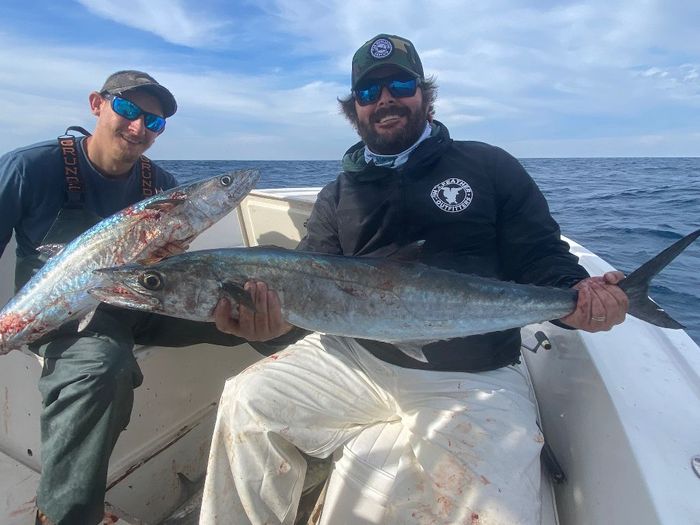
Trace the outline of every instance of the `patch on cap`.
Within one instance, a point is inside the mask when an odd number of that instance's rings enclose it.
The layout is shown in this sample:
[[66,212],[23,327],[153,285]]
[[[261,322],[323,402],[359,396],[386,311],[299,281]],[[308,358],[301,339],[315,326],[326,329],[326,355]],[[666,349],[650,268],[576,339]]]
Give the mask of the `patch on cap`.
[[392,53],[394,49],[392,42],[386,38],[378,38],[371,44],[370,51],[371,56],[376,59],[383,59],[389,57]]

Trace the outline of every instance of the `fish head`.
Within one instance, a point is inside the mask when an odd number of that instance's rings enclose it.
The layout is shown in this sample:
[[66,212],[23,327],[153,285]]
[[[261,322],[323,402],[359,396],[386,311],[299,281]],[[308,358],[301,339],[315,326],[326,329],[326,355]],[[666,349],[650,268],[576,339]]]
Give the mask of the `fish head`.
[[205,179],[182,187],[173,194],[177,197],[187,200],[188,216],[192,217],[196,216],[203,222],[215,222],[233,210],[254,187],[259,178],[259,171],[250,169],[231,172]]
[[[151,271],[146,275],[142,267],[132,268],[133,264],[119,267],[98,269],[93,272],[103,279],[99,286],[88,290],[89,294],[102,302],[122,307],[153,312],[161,312],[163,308],[163,302],[157,286],[161,281],[160,273]],[[141,283],[147,283],[146,287]]]
[[[115,222],[128,242],[122,243],[118,257],[113,258],[114,262],[125,263],[136,261],[147,262],[159,259],[159,255],[153,256],[162,248],[175,245],[187,248],[199,234],[234,210],[255,185],[260,175],[256,170],[240,170],[182,185],[164,192],[159,193],[129,207],[106,221]],[[102,230],[110,231],[111,224],[103,221]]]
[[[157,237],[163,241],[174,242],[186,240],[188,244],[201,232],[233,211],[253,188],[259,178],[259,172],[255,170],[239,170],[181,185],[164,192],[158,193],[120,212],[123,215],[130,217],[132,223],[140,225],[131,229],[145,228],[149,233],[143,233],[144,238]],[[158,234],[153,234],[156,229]]]
[[220,287],[215,279],[209,279],[197,269],[197,265],[178,261],[178,255],[152,265],[145,266],[134,264],[94,270],[99,277],[99,284],[87,291],[90,295],[103,302],[117,306],[156,313],[181,318],[205,321],[213,319],[213,310],[220,296]]

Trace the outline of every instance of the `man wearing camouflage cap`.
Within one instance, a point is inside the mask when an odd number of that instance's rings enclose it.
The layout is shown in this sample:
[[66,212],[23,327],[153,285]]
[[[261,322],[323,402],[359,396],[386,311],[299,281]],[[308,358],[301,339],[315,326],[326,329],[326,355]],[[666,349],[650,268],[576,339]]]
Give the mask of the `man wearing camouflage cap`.
[[[366,502],[357,501],[353,515],[323,515],[323,523],[431,524],[482,523],[491,525],[540,524],[540,454],[543,438],[536,422],[536,410],[526,377],[519,368],[520,332],[516,329],[448,340],[404,345],[302,332],[282,322],[268,322],[282,317],[273,311],[269,320],[258,307],[254,323],[231,319],[221,304],[216,313],[219,328],[250,340],[280,336],[269,345],[304,337],[288,348],[228,381],[222,394],[210,455],[200,524],[294,523],[306,468],[304,455],[324,458],[371,426],[400,420],[402,444],[397,452],[376,451],[399,459],[390,488],[378,497],[376,485],[365,487]],[[425,76],[422,63],[411,41],[398,36],[381,33],[364,44],[353,56],[351,94],[338,102],[362,139],[348,150],[342,161],[343,174],[320,191],[299,250],[357,256],[382,256],[419,244],[418,260],[429,265],[503,280],[579,289],[578,309],[562,320],[570,327],[593,331],[607,330],[624,319],[628,299],[615,283],[623,276],[617,271],[592,279],[571,255],[539,189],[516,159],[499,148],[481,142],[452,140],[446,127],[434,119],[435,81]],[[375,470],[368,475],[358,463],[358,472],[345,472],[348,484],[371,478],[391,479],[392,474]],[[413,312],[417,318],[430,312]]]

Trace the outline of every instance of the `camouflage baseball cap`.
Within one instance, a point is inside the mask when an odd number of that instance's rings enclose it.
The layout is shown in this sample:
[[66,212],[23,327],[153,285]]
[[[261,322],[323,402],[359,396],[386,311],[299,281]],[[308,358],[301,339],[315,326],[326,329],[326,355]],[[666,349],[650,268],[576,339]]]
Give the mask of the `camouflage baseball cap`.
[[398,36],[385,34],[379,34],[362,45],[353,56],[352,65],[352,89],[355,89],[360,80],[373,70],[385,65],[393,65],[415,76],[424,81],[424,74],[421,61],[412,43],[408,40]]
[[152,77],[146,73],[134,70],[122,70],[114,73],[107,78],[100,92],[104,94],[119,95],[134,89],[144,89],[154,96],[160,101],[164,114],[165,119],[171,116],[177,111],[177,104],[175,98],[169,90],[160,84]]

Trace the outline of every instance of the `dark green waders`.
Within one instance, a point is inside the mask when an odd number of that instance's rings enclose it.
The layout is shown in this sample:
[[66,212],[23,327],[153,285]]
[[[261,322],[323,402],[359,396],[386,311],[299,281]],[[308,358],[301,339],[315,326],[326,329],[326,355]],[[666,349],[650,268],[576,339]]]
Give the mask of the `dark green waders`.
[[134,399],[133,389],[140,385],[143,378],[132,351],[134,342],[129,322],[120,313],[98,310],[87,328],[78,334],[74,322],[53,334],[51,341],[39,347],[38,352],[45,360],[39,387],[43,402],[43,411],[41,415],[42,473],[37,495],[37,506],[54,524],[99,524],[103,518],[108,461],[118,437],[129,421]]
[[134,343],[180,348],[201,342],[232,347],[245,341],[217,330],[214,324],[177,319],[101,305],[84,331],[76,333],[77,321],[69,323],[51,335],[48,342],[39,341],[37,352],[46,359],[39,385],[44,408],[41,418],[42,450],[42,473],[36,504],[56,525],[71,524],[90,525],[100,523],[103,517],[108,461],[118,437],[129,421],[134,399],[133,389],[141,384],[143,377],[133,353]]

